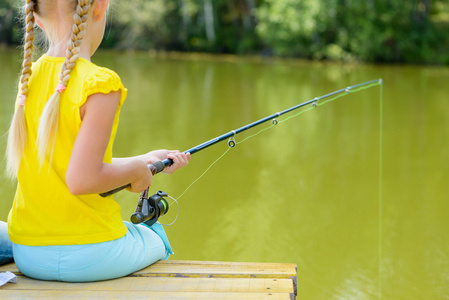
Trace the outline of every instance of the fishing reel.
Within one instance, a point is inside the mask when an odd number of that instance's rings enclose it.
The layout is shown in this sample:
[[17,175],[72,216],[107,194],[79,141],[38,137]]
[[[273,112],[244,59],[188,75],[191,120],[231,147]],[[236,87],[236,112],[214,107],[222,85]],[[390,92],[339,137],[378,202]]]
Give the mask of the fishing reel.
[[169,208],[168,202],[162,197],[166,197],[169,195],[163,191],[159,191],[155,194],[148,198],[148,193],[149,189],[147,189],[141,193],[135,212],[131,216],[131,223],[138,224],[144,222],[146,225],[151,226],[157,221],[160,216],[164,215],[168,212]]

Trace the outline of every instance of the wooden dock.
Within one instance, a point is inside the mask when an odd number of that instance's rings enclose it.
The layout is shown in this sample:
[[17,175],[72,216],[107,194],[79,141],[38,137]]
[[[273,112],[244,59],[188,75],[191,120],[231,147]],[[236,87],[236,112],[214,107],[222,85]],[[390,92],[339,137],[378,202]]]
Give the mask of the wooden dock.
[[0,272],[10,271],[17,275],[17,283],[8,283],[0,288],[0,299],[124,299],[296,299],[297,291],[297,273],[296,264],[263,263],[214,262],[200,261],[170,261],[160,261],[148,267],[123,278],[105,281],[85,283],[71,283],[35,280],[22,275],[14,264],[8,264],[0,267]]

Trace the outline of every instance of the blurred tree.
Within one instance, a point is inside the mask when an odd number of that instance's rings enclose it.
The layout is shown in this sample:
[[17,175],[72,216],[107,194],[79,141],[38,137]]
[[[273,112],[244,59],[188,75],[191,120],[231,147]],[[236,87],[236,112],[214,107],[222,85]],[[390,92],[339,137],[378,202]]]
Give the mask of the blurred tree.
[[116,2],[111,2],[111,14],[112,22],[108,24],[108,28],[107,32],[109,41],[104,41],[111,46],[116,46],[120,48],[156,48],[164,44],[169,37],[168,27],[165,22],[165,18],[172,10],[176,9],[176,1],[172,0],[136,0],[129,2],[118,1]]
[[[220,53],[250,53],[309,58],[309,59],[358,60],[378,62],[449,63],[449,53],[446,49],[449,45],[449,0],[414,0],[410,1],[394,0],[366,0],[362,1],[348,0],[136,0],[131,2],[111,1],[108,25],[102,47],[113,47],[121,49],[147,49],[189,51],[202,51]],[[20,44],[21,25],[17,18],[18,8],[25,0],[0,0],[0,43],[9,44]]]
[[309,45],[314,41],[320,43],[316,39],[316,34],[320,26],[317,22],[316,17],[318,14],[321,6],[320,1],[305,0],[265,0],[257,10],[256,14],[258,22],[256,29],[257,32],[264,42],[267,47],[272,49],[276,55],[299,56],[307,57],[310,53]]
[[137,0],[132,3],[116,2],[113,6],[111,15],[112,22],[108,24],[107,36],[110,41],[104,41],[103,46],[116,46],[120,48],[150,48],[187,51],[205,51],[225,53],[240,53],[254,51],[257,47],[259,39],[255,32],[255,20],[254,13],[258,0]]
[[20,42],[20,25],[17,21],[18,11],[19,9],[17,5],[17,1],[11,0],[0,0],[0,44],[4,43],[5,44],[16,44]]
[[369,0],[363,1],[341,0],[265,0],[257,9],[258,22],[257,27],[257,32],[267,47],[273,50],[274,54],[279,55],[296,56],[319,59],[331,59],[346,60],[355,58],[368,61],[405,62],[447,62],[448,58],[445,49],[449,43],[447,32],[449,21],[447,17],[438,28],[432,21],[432,15],[440,15],[441,11],[448,8],[448,0],[433,0],[418,0],[411,1],[393,0]]

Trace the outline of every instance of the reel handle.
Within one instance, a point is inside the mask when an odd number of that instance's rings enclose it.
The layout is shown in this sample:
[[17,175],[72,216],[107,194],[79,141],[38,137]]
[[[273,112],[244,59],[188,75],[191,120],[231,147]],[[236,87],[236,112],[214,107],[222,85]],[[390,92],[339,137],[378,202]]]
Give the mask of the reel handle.
[[[164,170],[166,165],[165,164],[163,161],[157,161],[147,166],[152,173],[154,175]],[[122,190],[131,186],[131,184],[126,184],[128,185],[125,185],[109,191],[107,192],[101,193],[100,196],[105,197],[109,196],[118,192]]]

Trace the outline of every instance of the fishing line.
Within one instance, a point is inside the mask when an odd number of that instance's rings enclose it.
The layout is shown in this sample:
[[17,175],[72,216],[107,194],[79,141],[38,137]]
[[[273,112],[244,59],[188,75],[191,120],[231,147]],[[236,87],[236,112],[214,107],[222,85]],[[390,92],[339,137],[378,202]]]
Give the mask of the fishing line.
[[[286,114],[310,104],[314,107],[318,107],[318,101],[327,98],[334,96],[334,97],[327,101],[322,102],[322,104],[332,101],[342,96],[341,93],[348,93],[352,90],[356,91],[361,89],[358,87],[365,87],[365,88],[383,83],[381,79],[378,79],[365,82],[342,89],[333,92],[299,104],[256,121],[212,139],[183,152],[193,154],[211,146],[228,138],[228,146],[233,147],[236,145],[235,136],[240,133],[271,120],[273,125],[278,124],[277,118],[282,115]],[[173,160],[167,158],[164,160],[154,162],[148,165],[149,171],[154,175],[163,171],[167,167],[173,164]],[[122,190],[131,186],[130,183],[100,194],[100,196],[105,197],[112,195]],[[300,112],[292,117],[299,116]],[[285,120],[291,119],[289,117]],[[258,135],[256,134],[252,136]]]
[[208,172],[212,167],[214,165],[223,157],[227,154],[227,152],[233,147],[228,147],[225,152],[212,163],[200,176],[196,179],[182,192],[180,196],[177,197],[178,201],[191,187],[192,186]]
[[297,113],[279,121],[276,118],[272,120],[272,124],[269,126],[262,129],[238,142],[235,141],[235,133],[228,141],[228,147],[225,152],[212,163],[206,170],[185,189],[177,199],[179,200],[189,189],[211,169],[213,165],[214,165],[226,155],[230,149],[231,149],[236,145],[240,144],[258,135],[267,130],[272,128],[278,124],[283,123],[304,113],[314,109],[317,107],[336,100],[341,97],[345,96],[352,92],[356,92],[367,89],[371,87],[379,85],[381,86],[384,84],[380,78],[379,80],[367,85],[361,86],[356,85],[352,87],[347,87],[342,93],[338,94],[328,100],[317,102],[321,100],[321,97],[317,97],[312,102],[312,106],[308,108],[302,110]]
[[380,88],[379,105],[379,197],[378,202],[379,206],[378,210],[379,210],[378,216],[379,215],[378,223],[379,225],[378,232],[379,236],[378,237],[379,241],[378,258],[378,290],[379,288],[378,295],[379,299],[382,299],[382,253],[382,230],[383,232],[382,223],[383,217],[382,213],[383,205],[383,198],[382,194],[383,182],[383,85],[381,80]]
[[177,207],[177,214],[174,220],[174,221],[169,224],[160,224],[164,226],[169,226],[173,225],[176,221],[179,215],[179,203],[178,201],[190,188],[192,186],[200,179],[211,169],[214,164],[218,162],[221,158],[225,156],[227,153],[232,147],[228,147],[225,152],[212,163],[204,172],[187,187],[176,199],[173,197],[169,195],[167,196],[173,200],[169,205],[170,208],[173,203],[176,203]]
[[[179,215],[179,204],[177,200],[173,197],[169,195],[166,196],[173,200],[173,202],[168,205],[170,206],[174,203],[178,204],[177,205],[177,213],[175,218],[171,223],[167,224],[163,224],[161,223],[162,226],[169,226],[173,225],[176,221]],[[179,197],[178,198],[179,200]]]
[[381,79],[379,82],[373,83],[366,86],[364,86],[353,89],[348,88],[345,90],[346,94],[339,94],[336,96],[327,100],[320,102],[317,101],[321,101],[317,98],[315,98],[315,101],[313,106],[302,110],[297,113],[279,121],[275,119],[276,121],[272,123],[273,124],[269,126],[260,130],[254,134],[251,135],[247,137],[241,141],[236,143],[237,144],[238,144],[242,143],[251,138],[256,136],[261,133],[277,125],[278,124],[283,123],[302,114],[311,110],[312,110],[317,107],[336,100],[341,97],[345,96],[351,92],[355,92],[379,85],[382,85]]

